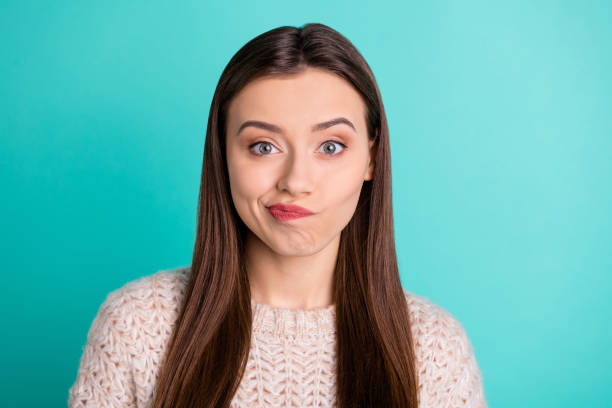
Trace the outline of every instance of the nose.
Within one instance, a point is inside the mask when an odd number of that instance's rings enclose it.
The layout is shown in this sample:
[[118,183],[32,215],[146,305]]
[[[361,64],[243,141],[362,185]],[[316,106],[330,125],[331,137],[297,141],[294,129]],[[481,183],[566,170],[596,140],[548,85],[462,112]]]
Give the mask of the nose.
[[307,155],[294,151],[288,155],[286,161],[283,165],[282,173],[277,184],[277,188],[282,191],[286,191],[292,195],[297,196],[306,193],[310,193],[313,188],[315,176],[312,165],[312,160],[314,160]]

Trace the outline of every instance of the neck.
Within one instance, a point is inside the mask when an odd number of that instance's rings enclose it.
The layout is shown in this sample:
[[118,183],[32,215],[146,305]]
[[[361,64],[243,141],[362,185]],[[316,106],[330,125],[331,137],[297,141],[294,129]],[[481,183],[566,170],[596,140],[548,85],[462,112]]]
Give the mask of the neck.
[[246,267],[251,289],[251,296],[254,301],[276,307],[291,309],[310,309],[327,307],[333,303],[333,280],[339,245],[339,235],[321,250],[307,255],[293,256],[282,255],[275,252],[257,237],[249,232],[246,244]]

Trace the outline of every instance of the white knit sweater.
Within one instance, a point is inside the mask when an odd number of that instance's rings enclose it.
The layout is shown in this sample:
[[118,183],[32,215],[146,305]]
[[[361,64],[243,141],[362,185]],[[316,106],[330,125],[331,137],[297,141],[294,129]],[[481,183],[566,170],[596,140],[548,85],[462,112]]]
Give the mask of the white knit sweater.
[[[109,294],[100,308],[90,328],[75,382],[69,391],[68,405],[72,408],[83,407],[151,407],[161,362],[175,322],[187,280],[188,267],[169,270],[163,270],[130,282]],[[335,403],[335,305],[317,309],[283,309],[252,301],[253,319],[253,333],[246,371],[231,404],[231,408],[276,407],[333,407]],[[420,407],[467,407],[482,408],[486,407],[481,374],[471,345],[462,326],[451,314],[423,297],[404,291],[408,302],[417,359]]]

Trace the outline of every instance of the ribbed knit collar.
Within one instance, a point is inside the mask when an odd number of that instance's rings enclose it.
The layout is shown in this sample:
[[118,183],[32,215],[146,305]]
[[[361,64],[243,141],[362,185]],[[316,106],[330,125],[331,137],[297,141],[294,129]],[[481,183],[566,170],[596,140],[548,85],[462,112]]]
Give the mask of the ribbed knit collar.
[[251,304],[253,313],[253,330],[256,334],[274,338],[278,340],[282,339],[289,340],[312,340],[318,338],[325,338],[329,339],[335,335],[335,304],[326,307],[311,309],[292,309],[276,307],[251,300]]

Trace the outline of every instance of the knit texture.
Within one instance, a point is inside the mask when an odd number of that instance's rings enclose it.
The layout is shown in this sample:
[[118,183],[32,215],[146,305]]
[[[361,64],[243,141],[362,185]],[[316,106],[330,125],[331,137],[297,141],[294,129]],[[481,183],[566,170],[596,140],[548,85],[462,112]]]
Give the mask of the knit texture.
[[[189,267],[160,271],[130,282],[109,294],[101,306],[89,330],[75,381],[69,391],[68,404],[70,408],[91,407],[151,407],[165,349],[172,333],[188,278]],[[336,401],[335,348],[335,305],[316,309],[284,309],[252,301],[253,321],[253,333],[246,371],[231,404],[231,408],[276,407],[333,407]],[[486,408],[481,374],[470,342],[461,324],[449,313],[425,298],[404,290],[408,304],[417,360],[419,407],[463,407]]]

